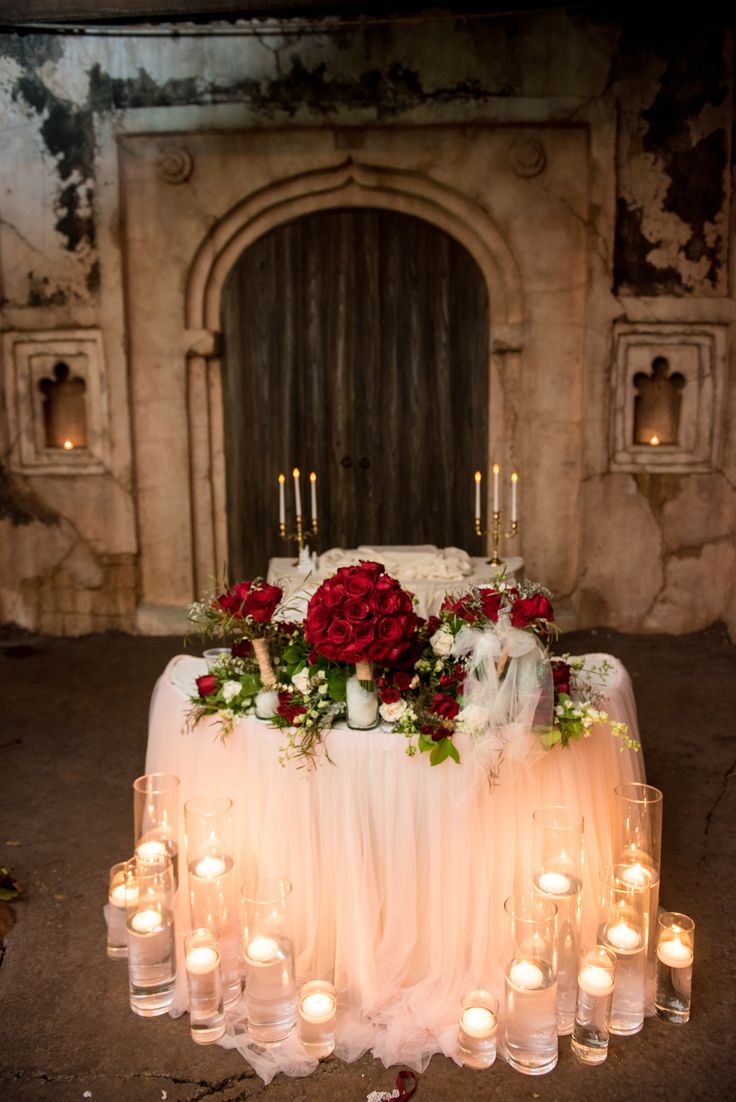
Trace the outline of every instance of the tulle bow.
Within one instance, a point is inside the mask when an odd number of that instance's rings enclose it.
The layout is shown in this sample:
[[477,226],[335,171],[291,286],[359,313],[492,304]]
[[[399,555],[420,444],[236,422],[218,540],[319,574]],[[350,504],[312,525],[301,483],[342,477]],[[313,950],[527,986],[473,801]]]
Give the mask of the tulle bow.
[[478,764],[487,772],[496,772],[502,759],[532,765],[546,752],[533,728],[551,726],[553,717],[553,689],[550,663],[545,650],[538,638],[530,632],[512,627],[508,615],[501,615],[497,624],[480,631],[471,627],[462,628],[455,639],[452,654],[458,658],[468,658],[468,671],[463,692],[463,708],[458,718],[459,725],[470,737]]

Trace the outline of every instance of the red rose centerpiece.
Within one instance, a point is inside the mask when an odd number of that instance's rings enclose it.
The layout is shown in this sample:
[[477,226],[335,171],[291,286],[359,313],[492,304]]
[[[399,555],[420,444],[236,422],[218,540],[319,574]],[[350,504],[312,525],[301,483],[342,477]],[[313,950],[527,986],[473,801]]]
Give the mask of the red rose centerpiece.
[[385,573],[383,565],[375,562],[361,561],[358,565],[342,568],[322,584],[310,600],[305,621],[305,638],[311,649],[329,660],[355,665],[355,676],[348,679],[347,686],[348,725],[357,729],[370,729],[378,724],[378,703],[373,680],[373,662],[388,666],[399,665],[403,655],[411,648],[418,621],[410,595],[403,590],[399,582]]

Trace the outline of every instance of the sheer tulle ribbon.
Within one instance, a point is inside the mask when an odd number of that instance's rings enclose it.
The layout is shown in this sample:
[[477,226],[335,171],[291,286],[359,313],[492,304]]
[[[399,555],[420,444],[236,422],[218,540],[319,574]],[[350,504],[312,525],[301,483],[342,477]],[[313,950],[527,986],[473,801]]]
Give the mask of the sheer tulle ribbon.
[[452,653],[455,657],[467,659],[468,672],[463,691],[463,708],[458,718],[460,728],[470,737],[475,762],[484,774],[497,771],[502,760],[518,762],[530,767],[544,755],[545,750],[533,728],[550,728],[553,717],[553,689],[550,663],[542,644],[531,632],[512,627],[508,616],[502,616],[495,627],[479,630],[469,627],[461,629],[456,637]]

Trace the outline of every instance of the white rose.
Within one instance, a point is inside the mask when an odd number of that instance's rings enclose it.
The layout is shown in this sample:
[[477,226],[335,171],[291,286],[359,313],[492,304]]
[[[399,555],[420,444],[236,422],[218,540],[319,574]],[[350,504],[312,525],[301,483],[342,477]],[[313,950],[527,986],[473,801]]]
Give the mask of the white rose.
[[296,674],[292,676],[292,683],[299,692],[303,694],[307,693],[309,686],[309,675],[307,667],[305,667]]
[[242,687],[241,683],[236,681],[226,681],[223,686],[223,698],[227,704],[231,703],[241,693]]
[[380,705],[379,712],[382,719],[387,722],[396,722],[403,716],[407,709],[407,703],[403,700],[399,700],[394,702]]
[[477,738],[483,733],[489,722],[490,715],[488,709],[476,704],[469,704],[460,711],[457,717],[456,726],[465,731],[473,738]]
[[454,637],[452,633],[442,628],[441,628],[430,638],[430,644],[433,650],[437,655],[444,656],[449,656],[452,650],[454,643]]

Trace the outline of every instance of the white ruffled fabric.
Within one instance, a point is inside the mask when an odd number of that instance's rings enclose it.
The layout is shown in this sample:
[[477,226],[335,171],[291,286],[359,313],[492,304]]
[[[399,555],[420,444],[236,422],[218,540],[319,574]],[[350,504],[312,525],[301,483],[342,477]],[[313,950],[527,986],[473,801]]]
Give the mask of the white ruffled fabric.
[[[474,986],[490,987],[503,1003],[503,901],[514,891],[529,891],[532,875],[532,812],[539,807],[559,803],[579,810],[585,818],[584,937],[595,938],[595,885],[600,865],[611,863],[615,784],[643,778],[642,755],[623,751],[604,727],[566,751],[556,747],[533,762],[512,752],[518,732],[506,739],[494,786],[470,764],[474,751],[469,733],[457,734],[463,765],[448,761],[432,769],[425,755],[407,756],[405,738],[389,730],[360,732],[338,727],[326,736],[330,757],[313,770],[278,764],[283,733],[255,720],[240,721],[224,743],[210,721],[185,734],[186,693],[204,663],[189,656],[172,659],[152,698],[146,772],[172,772],[181,778],[181,804],[195,794],[222,794],[233,798],[237,830],[236,862],[241,883],[256,872],[284,875],[293,882],[291,924],[298,984],[313,978],[332,979],[338,989],[337,1055],[350,1062],[369,1050],[387,1066],[399,1063],[421,1072],[436,1051],[455,1059],[460,997]],[[258,1051],[248,1042],[242,1005],[231,1013],[225,1046],[237,1048],[266,1083],[279,1069],[291,1075],[308,1074],[314,1066],[293,1037],[288,1044]],[[609,713],[638,733],[630,680],[618,660],[607,656],[614,667],[607,692]],[[178,947],[189,923],[185,884],[177,902]],[[180,960],[174,1014],[187,1010],[186,984]],[[532,695],[522,672],[511,690],[528,711]],[[180,868],[186,870],[183,810],[181,811]]]

